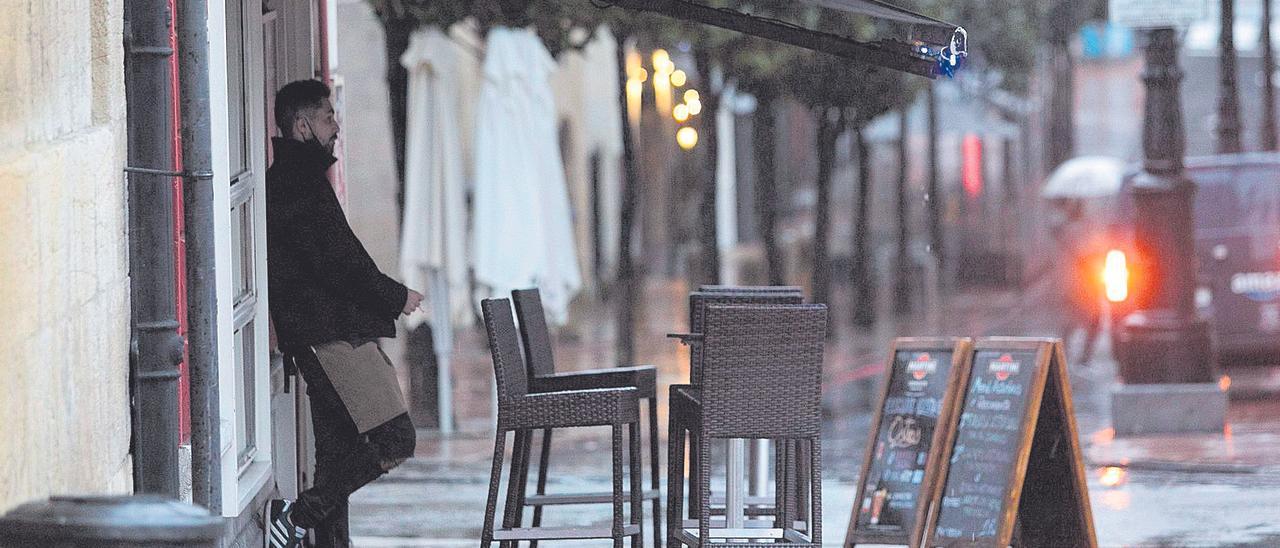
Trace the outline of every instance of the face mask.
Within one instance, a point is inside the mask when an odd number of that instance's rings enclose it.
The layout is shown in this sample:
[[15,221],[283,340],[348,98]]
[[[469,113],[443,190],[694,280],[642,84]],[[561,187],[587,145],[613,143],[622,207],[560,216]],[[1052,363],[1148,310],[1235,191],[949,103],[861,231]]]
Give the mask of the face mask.
[[332,152],[331,148],[321,143],[313,129],[310,125],[306,118],[301,118],[311,135],[310,137],[304,140],[304,142],[310,145],[324,150],[331,153]]

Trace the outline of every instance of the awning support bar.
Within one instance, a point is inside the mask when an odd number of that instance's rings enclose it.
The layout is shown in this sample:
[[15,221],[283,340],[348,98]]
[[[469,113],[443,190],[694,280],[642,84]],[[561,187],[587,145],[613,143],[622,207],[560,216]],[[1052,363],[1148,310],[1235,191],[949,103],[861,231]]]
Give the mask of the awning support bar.
[[835,35],[789,25],[728,10],[720,9],[680,0],[616,0],[610,4],[634,10],[655,12],[679,19],[693,21],[760,37],[790,45],[831,54],[857,62],[874,65],[934,79],[939,75],[937,61],[912,54],[909,44],[902,44],[903,53],[890,52],[881,46],[856,41]]

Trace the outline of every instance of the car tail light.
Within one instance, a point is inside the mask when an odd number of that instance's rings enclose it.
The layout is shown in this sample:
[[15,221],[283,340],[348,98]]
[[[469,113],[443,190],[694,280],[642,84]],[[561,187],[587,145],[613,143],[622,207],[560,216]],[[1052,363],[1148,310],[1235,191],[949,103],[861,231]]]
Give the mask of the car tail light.
[[1107,301],[1118,303],[1124,301],[1128,298],[1130,273],[1127,264],[1125,253],[1119,250],[1113,249],[1107,253],[1103,270],[1103,279]]

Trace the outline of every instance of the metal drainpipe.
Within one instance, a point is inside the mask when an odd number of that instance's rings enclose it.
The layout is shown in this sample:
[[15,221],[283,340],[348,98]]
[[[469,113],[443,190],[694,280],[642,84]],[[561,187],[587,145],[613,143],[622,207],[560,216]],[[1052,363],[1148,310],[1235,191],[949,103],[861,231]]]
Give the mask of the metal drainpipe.
[[183,0],[177,18],[178,59],[180,78],[180,112],[182,121],[182,155],[187,172],[192,174],[184,188],[184,218],[186,227],[188,302],[188,340],[192,429],[192,476],[193,502],[211,508],[219,508],[221,499],[220,483],[214,479],[220,469],[216,329],[216,304],[213,188],[208,180],[212,178],[208,60],[209,46],[207,0]]
[[130,384],[132,396],[132,449],[134,457],[134,491],[175,496],[179,494],[178,461],[178,370],[183,344],[174,315],[174,274],[172,242],[172,173],[165,169],[173,163],[173,152],[169,132],[172,124],[169,108],[169,58],[173,53],[167,42],[168,13],[164,0],[129,0],[125,6],[126,85],[128,149],[129,250],[131,299]]
[[[172,199],[174,203],[172,215],[174,229],[173,236],[175,263],[175,312],[178,325],[178,333],[184,340],[183,361],[179,366],[180,375],[179,388],[179,433],[180,445],[185,444],[189,446],[191,433],[190,425],[189,372],[187,365],[185,344],[187,328],[186,269],[185,225],[183,217],[182,201],[184,182],[183,177],[173,177],[172,182]],[[171,77],[169,102],[173,123],[169,133],[175,158],[172,164],[176,170],[183,170],[180,128],[182,123],[178,101],[180,76],[178,70],[178,60],[176,54],[169,57],[169,69]],[[177,49],[176,22],[176,0],[167,0],[170,17],[168,43],[175,53]]]

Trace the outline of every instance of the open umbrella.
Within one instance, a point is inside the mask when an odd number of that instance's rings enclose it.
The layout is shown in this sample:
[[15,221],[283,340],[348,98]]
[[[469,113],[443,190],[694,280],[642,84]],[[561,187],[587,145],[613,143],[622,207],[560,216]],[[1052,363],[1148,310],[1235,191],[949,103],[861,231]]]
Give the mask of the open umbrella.
[[1052,199],[1082,199],[1112,196],[1120,190],[1124,174],[1125,164],[1121,159],[1103,156],[1083,156],[1068,160],[1059,166],[1048,178],[1041,192],[1042,197]]

